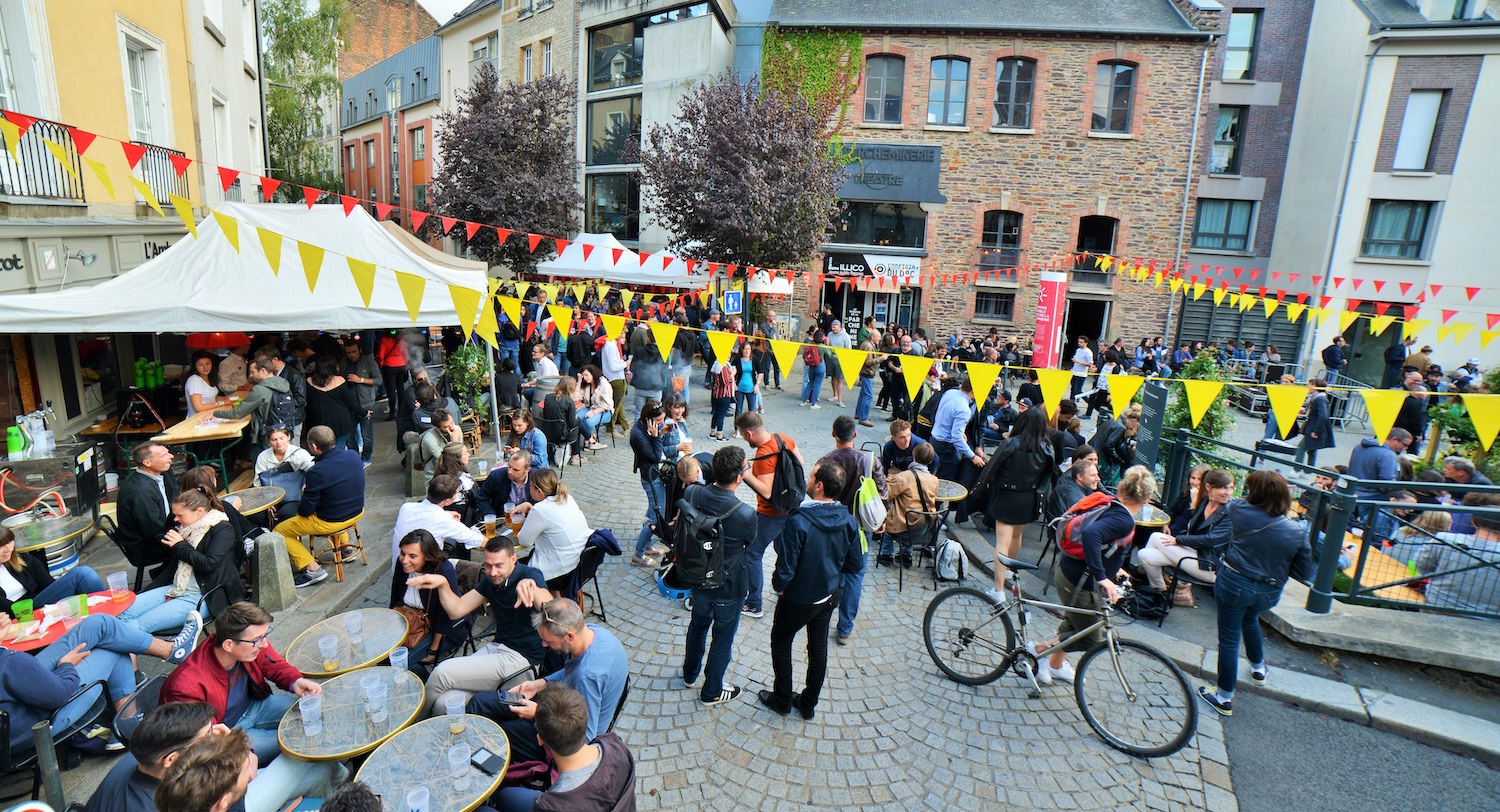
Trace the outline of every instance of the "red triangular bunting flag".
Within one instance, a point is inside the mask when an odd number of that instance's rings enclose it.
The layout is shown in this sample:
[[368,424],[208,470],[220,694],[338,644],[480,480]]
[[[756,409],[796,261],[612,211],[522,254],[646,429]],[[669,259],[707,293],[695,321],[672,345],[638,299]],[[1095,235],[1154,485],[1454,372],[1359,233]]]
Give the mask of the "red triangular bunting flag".
[[559,257],[565,251],[569,244],[569,240],[559,239],[555,239],[555,249]]
[[234,184],[240,174],[238,170],[221,166],[217,168],[221,182],[221,186],[224,191],[228,193],[229,188]]
[[466,241],[472,241],[475,237],[481,225],[482,224],[470,221],[465,221],[466,237]]
[[1327,296],[1319,296],[1320,303],[1319,307],[1325,309],[1328,307],[1331,302],[1333,297]]
[[1376,302],[1374,305],[1374,309],[1377,316],[1384,316],[1389,307],[1389,303],[1385,302]]
[[612,264],[618,264],[622,258],[623,254],[623,248],[611,248],[612,260]]
[[174,168],[176,175],[180,178],[184,176],[193,160],[183,155],[171,154],[169,159]]
[[1429,289],[1432,295],[1436,296],[1440,293],[1444,286],[1442,285],[1433,284],[1429,285]]
[[1262,298],[1266,297],[1267,288],[1264,286],[1257,286],[1258,295]]
[[1294,273],[1288,275],[1288,281],[1290,284],[1294,284],[1297,282],[1301,275],[1300,273]]
[[1399,287],[1403,296],[1408,295],[1414,283],[1404,282],[1399,283]]
[[1377,293],[1382,292],[1383,287],[1387,280],[1373,280],[1372,282]]
[[381,203],[375,203],[377,220],[383,220],[387,218],[395,207],[389,204]]
[[689,259],[685,261],[686,270],[688,274],[692,274],[694,271],[698,261],[693,259]]
[[1349,299],[1347,304],[1346,311],[1357,311],[1364,302],[1361,300]]
[[1248,283],[1240,283],[1238,286],[1238,291],[1240,295],[1244,295],[1248,289]]
[[96,137],[94,133],[84,131],[78,128],[70,128],[70,133],[76,149],[80,155],[84,154],[92,144]]
[[1228,290],[1229,284],[1228,280],[1220,280],[1219,284],[1220,290]]
[[1403,320],[1408,321],[1415,319],[1419,309],[1416,305],[1406,305],[1402,307],[1403,315]]
[[428,213],[420,210],[408,210],[411,228],[415,232],[420,231],[428,216]]
[[359,205],[359,199],[348,195],[339,195],[342,206],[346,217],[351,215],[354,208]]
[[5,118],[11,123],[17,125],[20,135],[24,135],[27,131],[37,120],[37,118],[12,111],[4,111]]
[[536,322],[527,322],[525,326],[525,338],[529,341],[534,333],[536,326]]
[[1331,280],[1333,285],[1335,289],[1343,285],[1344,279],[1340,277],[1332,277]]
[[1455,310],[1443,309],[1441,312],[1442,319],[1441,323],[1446,325],[1458,312]]
[[1465,290],[1468,301],[1472,302],[1474,298],[1481,289],[1478,287],[1465,287]]
[[1494,330],[1497,323],[1500,323],[1500,314],[1490,313],[1492,314],[1486,314],[1487,322],[1487,329]]
[[270,202],[276,191],[279,187],[282,181],[268,177],[261,176],[259,181],[262,197],[264,202]]
[[528,250],[534,253],[543,238],[543,235],[535,234],[528,234]]
[[133,170],[136,168],[146,151],[146,146],[129,142],[121,142],[121,147],[129,166]]
[[1426,298],[1426,294],[1424,291],[1423,293],[1419,293],[1415,300],[1418,303],[1424,303]]
[[1354,291],[1359,291],[1360,286],[1365,280],[1359,277],[1355,277],[1351,279]]
[[1305,304],[1308,298],[1308,293],[1297,293],[1296,297],[1298,304]]
[[311,187],[303,186],[304,197],[307,206],[310,210],[318,201],[323,194],[322,190],[316,189]]
[[451,232],[457,223],[457,219],[453,217],[440,216],[440,228],[443,234],[447,234]]
[[495,227],[496,229],[498,242],[502,245],[507,241],[512,232],[512,230]]
[[1251,278],[1253,281],[1258,280],[1260,275],[1261,271],[1257,269],[1252,269],[1250,273]]
[[1271,272],[1271,282],[1275,282],[1279,281],[1282,272],[1276,271]]
[[650,255],[642,251],[638,256],[638,260],[641,267],[644,267],[650,257]]
[[1320,275],[1313,275],[1312,279],[1314,287],[1319,287],[1322,285],[1324,277]]
[[1233,268],[1233,275],[1236,280],[1238,280],[1241,278],[1244,269],[1240,267]]
[[595,247],[593,244],[581,243],[581,249],[584,261],[587,262]]

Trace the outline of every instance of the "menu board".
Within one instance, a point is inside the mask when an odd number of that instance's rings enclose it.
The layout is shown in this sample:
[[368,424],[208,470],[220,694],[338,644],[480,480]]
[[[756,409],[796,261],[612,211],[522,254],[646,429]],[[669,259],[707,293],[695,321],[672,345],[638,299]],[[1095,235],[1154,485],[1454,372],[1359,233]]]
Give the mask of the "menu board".
[[1160,454],[1161,438],[1167,402],[1168,391],[1166,386],[1158,381],[1150,380],[1145,383],[1142,389],[1142,416],[1136,436],[1135,464],[1146,466],[1154,471]]

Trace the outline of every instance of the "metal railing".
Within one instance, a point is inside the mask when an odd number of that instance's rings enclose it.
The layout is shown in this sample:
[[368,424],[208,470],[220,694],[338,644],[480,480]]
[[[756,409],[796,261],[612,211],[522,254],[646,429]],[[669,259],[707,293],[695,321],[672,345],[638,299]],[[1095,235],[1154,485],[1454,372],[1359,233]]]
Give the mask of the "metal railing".
[[[38,118],[20,139],[14,158],[8,152],[0,151],[0,195],[64,200],[86,202],[82,178],[82,162],[77,152],[68,125]],[[61,145],[65,152],[65,169],[42,139]]]
[[1115,273],[1100,270],[1095,262],[1099,255],[1088,253],[1077,254],[1071,274],[1071,282],[1075,284],[1083,284],[1107,287],[1112,287]]
[[153,189],[157,197],[157,202],[163,206],[171,205],[169,195],[175,194],[181,197],[188,197],[188,189],[185,174],[179,177],[171,160],[172,156],[185,157],[185,153],[157,145],[133,141],[136,145],[145,147],[146,151],[136,168],[137,176]]
[[981,273],[999,271],[1000,276],[1007,277],[1012,281],[1016,280],[1017,267],[1023,264],[1024,251],[1019,248],[991,246],[980,246],[979,255],[975,265],[975,270]]
[[469,74],[471,84],[477,83],[484,64],[489,64],[494,70],[497,77],[499,76],[498,59],[495,57],[482,57],[469,60]]

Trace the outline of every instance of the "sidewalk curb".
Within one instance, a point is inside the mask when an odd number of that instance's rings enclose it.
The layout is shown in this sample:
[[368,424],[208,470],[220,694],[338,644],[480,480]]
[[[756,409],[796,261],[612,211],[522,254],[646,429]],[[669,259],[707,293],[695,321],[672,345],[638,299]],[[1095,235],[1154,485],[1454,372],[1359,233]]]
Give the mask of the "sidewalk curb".
[[[1242,679],[1236,689],[1333,717],[1391,733],[1464,756],[1468,756],[1493,767],[1500,767],[1500,724],[1380,691],[1286,669],[1273,669],[1267,685],[1255,686]],[[1167,634],[1139,621],[1123,628],[1124,636],[1155,647],[1192,677],[1210,681],[1217,670],[1217,651]],[[974,542],[953,531],[949,530],[963,545],[975,573],[992,579],[994,574],[988,546],[977,554]],[[1240,672],[1248,675],[1249,663],[1240,658]]]

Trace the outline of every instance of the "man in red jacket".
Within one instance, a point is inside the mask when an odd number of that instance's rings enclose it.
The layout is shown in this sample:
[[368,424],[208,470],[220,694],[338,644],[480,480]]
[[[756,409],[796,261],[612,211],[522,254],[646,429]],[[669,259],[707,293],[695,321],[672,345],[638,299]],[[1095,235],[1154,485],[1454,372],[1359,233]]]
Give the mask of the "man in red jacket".
[[[347,773],[338,763],[308,763],[280,753],[276,730],[283,715],[299,697],[322,692],[319,684],[304,677],[275,651],[269,640],[273,615],[252,602],[230,604],[216,621],[216,632],[165,678],[161,693],[160,702],[193,701],[206,702],[214,708],[214,722],[247,732],[261,768],[245,799],[247,811],[282,809],[293,798],[315,792],[320,786],[336,787]],[[272,682],[288,693],[274,693]]]

